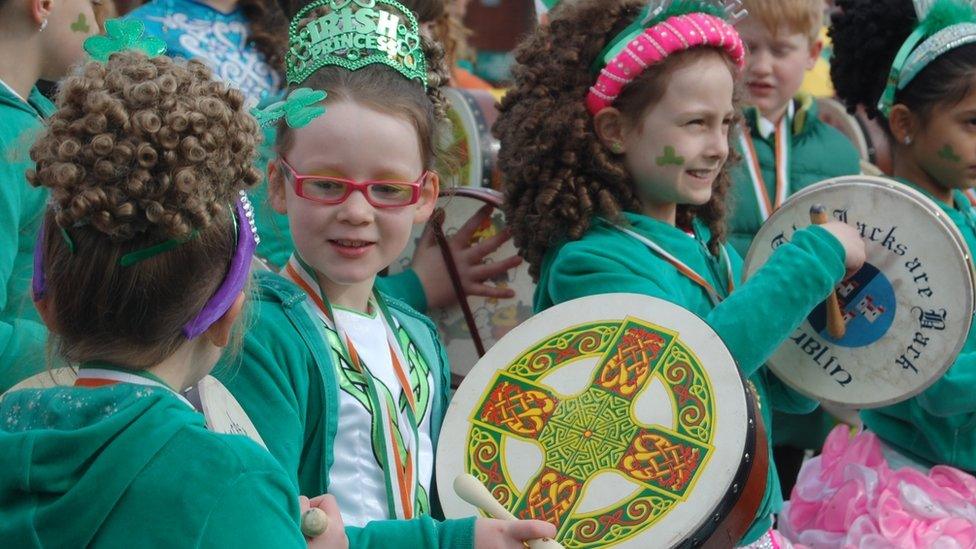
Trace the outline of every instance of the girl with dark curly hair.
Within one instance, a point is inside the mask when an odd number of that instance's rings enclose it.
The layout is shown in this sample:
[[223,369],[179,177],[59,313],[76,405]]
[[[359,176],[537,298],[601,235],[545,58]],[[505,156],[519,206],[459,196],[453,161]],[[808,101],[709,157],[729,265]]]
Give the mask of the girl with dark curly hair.
[[302,502],[282,467],[262,447],[244,436],[213,433],[182,393],[207,375],[232,339],[243,305],[256,238],[243,190],[258,183],[260,174],[253,167],[258,130],[241,93],[215,81],[206,66],[122,50],[103,63],[92,61],[61,83],[56,114],[30,151],[37,168],[28,173],[31,184],[51,191],[35,251],[33,295],[60,358],[78,369],[74,385],[11,391],[0,402],[0,515],[0,536],[9,547],[132,545],[169,546],[345,547],[341,523],[328,534],[307,542],[299,530],[300,507],[316,506],[341,520],[330,496]]
[[[846,268],[856,270],[864,260],[864,246],[854,229],[839,222],[800,230],[744,285],[732,292],[741,275],[741,259],[724,240],[730,137],[736,124],[734,89],[744,53],[738,34],[723,18],[725,11],[709,2],[654,2],[582,0],[558,5],[549,26],[538,30],[516,51],[515,88],[505,97],[495,130],[503,145],[499,158],[506,183],[506,211],[516,243],[538,280],[534,306],[539,310],[577,297],[610,292],[633,292],[662,298],[686,307],[705,319],[718,332],[757,391],[769,433],[770,401],[786,389],[760,366],[843,277]],[[763,542],[782,501],[775,471],[771,465],[765,502],[742,543]]]
[[[976,463],[976,330],[974,326],[956,361],[939,380],[915,397],[895,405],[860,412],[868,431],[852,439],[845,433],[831,434],[818,461],[808,462],[801,474],[785,521],[800,540],[817,540],[831,546],[915,546],[971,546],[976,540],[976,516],[958,510],[975,507]],[[931,197],[962,234],[971,250],[976,250],[976,209],[963,192],[976,187],[976,10],[969,1],[839,0],[830,33],[835,47],[830,70],[838,94],[852,111],[860,106],[886,128],[893,146],[894,177]],[[845,478],[835,463],[861,471],[855,478]]]

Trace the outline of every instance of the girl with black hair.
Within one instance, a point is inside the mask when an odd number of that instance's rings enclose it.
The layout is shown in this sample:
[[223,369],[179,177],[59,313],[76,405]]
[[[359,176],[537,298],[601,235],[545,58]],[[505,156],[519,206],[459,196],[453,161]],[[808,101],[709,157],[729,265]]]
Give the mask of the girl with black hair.
[[[869,432],[853,437],[840,428],[829,436],[822,455],[804,465],[783,522],[796,541],[847,547],[863,546],[970,547],[976,540],[976,456],[976,398],[972,397],[976,376],[976,333],[973,328],[958,358],[940,380],[912,399],[887,407],[860,413]],[[976,211],[963,192],[976,186],[976,7],[960,0],[839,0],[831,32],[834,48],[831,73],[838,94],[852,111],[859,106],[883,124],[893,144],[894,178],[928,195],[954,223],[971,249],[976,249]]]

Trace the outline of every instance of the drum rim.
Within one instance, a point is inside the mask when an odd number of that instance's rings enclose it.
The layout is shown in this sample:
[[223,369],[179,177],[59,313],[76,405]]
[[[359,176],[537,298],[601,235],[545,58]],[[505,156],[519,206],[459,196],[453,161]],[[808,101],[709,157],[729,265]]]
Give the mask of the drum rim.
[[502,209],[504,202],[504,194],[494,189],[486,187],[464,187],[456,186],[442,189],[439,194],[439,198],[451,198],[455,197],[470,198],[483,201],[496,207]]
[[[729,512],[737,506],[741,497],[746,494],[743,490],[756,464],[757,454],[754,445],[767,443],[756,439],[756,422],[763,420],[758,406],[754,403],[737,360],[723,343],[719,351],[733,367],[738,384],[734,394],[742,397],[741,407],[747,415],[742,439],[735,441],[742,453],[739,461],[727,477],[722,497],[709,506],[708,512],[699,514],[700,520],[688,529],[674,530],[674,535],[679,537],[672,545],[679,546],[694,546],[703,540],[708,540],[723,523]],[[641,294],[610,293],[583,297],[559,304],[530,318],[517,328],[499,340],[473,368],[472,373],[481,363],[498,362],[493,355],[499,353],[500,345],[515,332],[533,323],[551,329],[545,314],[569,303],[585,306],[588,301],[604,301],[608,298],[625,300],[631,308],[637,299],[648,303],[652,301],[683,312],[704,328],[705,335],[697,335],[696,339],[707,339],[721,343],[721,339],[699,315],[667,300]],[[439,444],[442,438],[448,436],[446,419],[438,437],[438,445],[435,461],[435,477],[439,486],[451,486],[453,481],[448,475],[456,475],[458,471],[447,471],[445,463],[458,461],[445,456],[447,445]],[[442,508],[448,517],[455,516],[455,508],[451,506],[452,493],[442,491],[439,495]],[[448,408],[448,414],[456,409],[455,403],[463,396],[461,387],[455,393]],[[468,418],[474,404],[467,404],[461,416]],[[635,540],[628,540],[627,546],[634,542],[641,542],[650,531],[646,531]],[[465,419],[464,438],[470,431],[470,419]],[[572,326],[590,320],[576,318],[572,322]],[[688,545],[692,540],[696,543]]]
[[[476,147],[470,147],[471,140],[469,136],[469,152],[472,158],[472,165],[480,166],[482,170],[479,180],[481,187],[490,187],[493,164],[491,153],[491,133],[480,107],[471,95],[465,90],[457,88],[443,88],[443,92],[463,122],[468,122],[467,127],[478,133],[479,140]],[[473,179],[469,178],[466,182],[467,186],[475,187]],[[459,109],[458,105],[463,103],[467,109]],[[490,139],[480,139],[486,136]]]
[[[933,215],[942,228],[946,230],[968,269],[963,269],[969,273],[965,278],[970,281],[966,295],[971,313],[976,309],[976,280],[970,251],[959,231],[938,205],[920,191],[889,177],[862,175],[849,175],[824,180],[804,188],[790,196],[788,201],[800,200],[812,194],[841,185],[860,183],[882,188],[900,194]],[[845,402],[815,394],[808,389],[795,384],[792,380],[779,373],[784,370],[775,362],[775,357],[781,347],[769,357],[766,363],[776,376],[790,387],[804,395],[824,403],[848,409],[876,409],[906,401],[920,394],[937,382],[954,363],[964,346],[973,322],[973,314],[963,315],[964,328],[944,363],[933,370],[938,374],[933,374],[926,382],[899,396],[867,402]],[[743,278],[747,280],[752,274],[757,248],[752,244],[743,262]],[[764,226],[770,223],[779,216],[784,215],[785,208],[781,207],[770,215]],[[756,233],[757,238],[762,229]]]
[[[853,144],[857,150],[860,158],[871,163],[871,155],[868,140],[866,133],[859,120],[848,112],[842,103],[831,97],[817,97],[816,100],[822,112],[826,104],[831,113],[840,115],[847,121],[848,125],[856,130],[857,142]],[[845,133],[843,137],[848,137]]]

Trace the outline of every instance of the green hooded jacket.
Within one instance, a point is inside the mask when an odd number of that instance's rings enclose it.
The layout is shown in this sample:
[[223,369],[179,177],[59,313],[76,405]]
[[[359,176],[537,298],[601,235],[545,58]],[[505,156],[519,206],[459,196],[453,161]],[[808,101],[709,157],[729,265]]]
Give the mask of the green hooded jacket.
[[[684,307],[705,320],[722,339],[738,363],[741,373],[755,384],[767,433],[773,428],[771,411],[774,407],[800,413],[810,412],[817,404],[789,389],[762,365],[815,306],[824,299],[844,274],[845,254],[839,242],[825,230],[816,226],[796,231],[791,242],[778,247],[765,266],[718,305],[714,306],[706,291],[641,242],[615,228],[609,221],[597,218],[582,239],[563,243],[546,253],[535,297],[536,312],[575,298],[612,292],[637,293],[663,299]],[[624,213],[628,228],[654,242],[682,261],[720,291],[728,286],[727,271],[721,261],[709,252],[704,244],[711,238],[706,227],[696,219],[694,237],[671,225],[640,214]],[[741,544],[752,543],[771,527],[773,514],[781,509],[783,501],[774,462],[770,461],[765,497],[753,524]],[[726,244],[735,283],[740,281],[743,262],[733,248]]]
[[262,448],[244,436],[215,434],[206,430],[203,417],[166,389],[129,384],[120,384],[97,388],[62,387],[40,390],[28,389],[7,394],[0,403],[0,539],[5,548],[77,547],[162,548],[307,547],[299,528],[298,494],[278,463]]
[[43,120],[53,114],[55,106],[34,87],[26,103],[5,87],[0,84],[0,278],[5,286],[0,292],[0,393],[39,370],[44,364],[35,358],[42,353],[47,333],[35,310],[29,293],[34,245],[48,196],[47,189],[33,187],[26,181],[25,172],[34,166],[29,156],[30,147],[43,128]]
[[[320,322],[305,291],[274,272],[255,273],[256,293],[239,363],[218,368],[214,373],[234,395],[256,427],[271,452],[279,461],[300,493],[312,496],[329,492],[329,469],[334,462],[334,440],[339,427],[339,383],[330,348],[321,331]],[[350,547],[448,547],[462,549],[473,547],[474,519],[438,521],[427,515],[411,520],[376,520],[361,528],[346,527]],[[445,354],[431,321],[400,300],[383,295],[390,313],[407,333],[433,374],[434,384],[431,401],[431,439],[435,445],[450,398],[450,372]],[[437,512],[436,491],[428,486],[433,511]]]

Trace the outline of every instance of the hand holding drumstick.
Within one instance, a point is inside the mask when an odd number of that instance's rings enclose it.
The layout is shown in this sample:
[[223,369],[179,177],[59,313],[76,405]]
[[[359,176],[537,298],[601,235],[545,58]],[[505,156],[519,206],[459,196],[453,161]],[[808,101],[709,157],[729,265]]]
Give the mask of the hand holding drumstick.
[[[859,233],[853,227],[838,221],[830,221],[825,206],[816,203],[810,210],[811,222],[822,227],[833,235],[838,240],[845,250],[845,277],[857,272],[863,265],[866,258],[866,252],[864,242]],[[827,315],[828,333],[835,339],[840,339],[844,337],[846,328],[835,292],[831,291],[827,299]]]
[[301,529],[308,542],[309,548],[334,549],[348,549],[348,541],[338,505],[334,497],[327,494],[316,497],[310,500],[304,496],[299,497],[301,513]]
[[562,545],[550,538],[556,534],[556,528],[549,523],[536,520],[519,520],[493,498],[488,489],[470,474],[461,474],[454,480],[454,488],[459,497],[497,519],[478,519],[476,523],[476,532],[475,539],[476,549],[490,549],[510,547],[514,549],[522,549],[526,543],[530,549],[562,549]]

